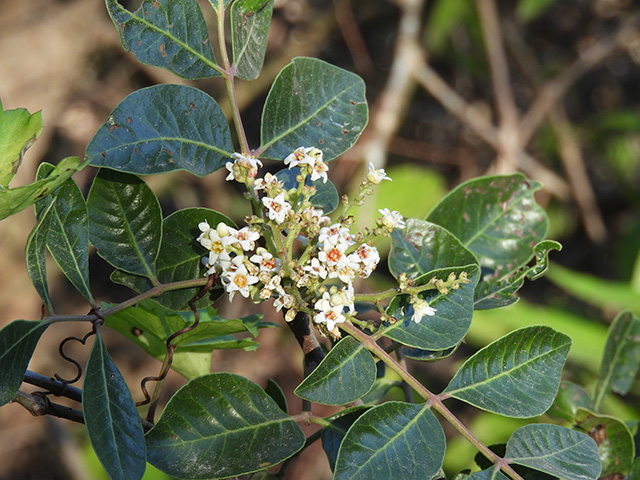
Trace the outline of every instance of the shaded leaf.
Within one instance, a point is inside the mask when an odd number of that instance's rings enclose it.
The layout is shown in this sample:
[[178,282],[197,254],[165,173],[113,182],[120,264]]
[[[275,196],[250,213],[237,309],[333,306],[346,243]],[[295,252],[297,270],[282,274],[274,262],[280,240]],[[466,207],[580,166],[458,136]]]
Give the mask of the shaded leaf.
[[274,0],[236,0],[231,7],[231,33],[233,57],[233,65],[236,69],[235,76],[247,80],[252,80],[258,77],[262,68],[267,44],[267,40],[273,9]]
[[404,356],[412,360],[426,362],[434,362],[448,357],[455,352],[459,344],[454,346],[446,349],[440,350],[426,350],[415,348],[402,347],[402,351]]
[[331,470],[335,471],[335,464],[341,444],[348,430],[357,419],[371,407],[365,406],[356,406],[344,410],[333,416],[329,419],[330,423],[323,428],[321,437],[322,441],[322,446],[327,456]]
[[355,401],[365,395],[372,387],[376,378],[376,364],[370,352],[353,337],[347,336],[335,345],[316,368],[294,391],[297,396],[310,401],[327,405],[344,405]]
[[468,480],[506,480],[510,479],[500,470],[495,468],[490,468],[488,469],[472,473],[465,478]]
[[273,399],[283,412],[288,413],[288,405],[286,397],[282,389],[277,382],[272,379],[268,379],[267,384],[265,388],[265,392]]
[[196,88],[179,85],[157,85],[136,91],[125,98],[111,113],[106,123],[99,128],[87,148],[86,154],[92,165],[141,175],[161,173],[177,170],[186,170],[198,176],[204,176],[224,166],[233,150],[228,124],[220,108],[213,98]]
[[[335,186],[331,181],[323,182],[320,180],[312,181],[308,175],[305,180],[305,185],[316,187],[316,193],[310,197],[310,201],[313,207],[320,209],[327,215],[335,210],[339,204],[340,200],[339,195]],[[276,176],[283,184],[284,189],[289,190],[293,188],[298,188],[299,182],[295,179],[300,173],[300,167],[295,167],[290,169],[283,169],[277,172]]]
[[325,161],[331,160],[342,154],[352,146],[366,126],[368,119],[368,109],[365,96],[365,85],[361,78],[357,75],[317,59],[297,57],[281,71],[272,86],[265,103],[262,116],[260,157],[281,160],[299,147],[316,147],[322,150]]
[[86,367],[82,398],[82,409],[91,445],[111,480],[136,480],[142,478],[146,467],[146,460],[144,436],[135,405],[124,379],[109,355],[103,343],[102,336],[98,330]]
[[431,411],[424,406],[397,402],[387,402],[379,406],[372,408],[360,416],[348,431],[342,442],[335,466],[335,480],[369,480],[375,478],[385,479],[420,480],[430,478],[438,472],[442,465],[445,451],[445,438],[441,426]]
[[162,236],[162,213],[158,200],[152,190],[139,177],[106,169],[100,169],[92,184],[87,201],[89,216],[89,227],[91,243],[97,248],[98,254],[113,266],[129,273],[138,274],[155,279],[155,263],[160,247]]
[[561,419],[574,424],[575,417],[579,407],[589,408],[591,404],[591,399],[589,394],[580,386],[574,383],[567,381],[562,381],[557,395],[553,404],[547,412],[550,417]]
[[25,249],[25,255],[28,274],[34,287],[38,293],[48,311],[53,314],[54,312],[50,298],[47,276],[46,261],[46,245],[50,221],[50,211],[53,207],[53,202],[44,212],[32,230],[28,238]]
[[569,337],[546,326],[533,326],[516,330],[480,350],[463,364],[444,391],[450,395],[482,409],[510,417],[523,418],[536,416],[545,412],[551,405],[559,388],[561,372],[570,348],[571,342]]
[[119,32],[124,49],[133,53],[140,62],[167,69],[179,76],[189,79],[205,78],[220,75],[211,46],[207,25],[197,0],[145,0],[136,12],[129,12],[115,0],[106,0],[107,10]]
[[183,478],[225,478],[261,470],[285,460],[299,450],[305,444],[305,436],[294,420],[284,413],[262,388],[242,377],[226,373],[214,373],[191,380],[173,396],[155,425],[147,434],[147,457],[149,462],[167,474]]
[[15,320],[0,330],[0,406],[4,405],[12,400],[20,387],[39,338],[49,325],[48,323],[22,320]]
[[522,427],[515,431],[507,443],[506,457],[511,462],[526,466],[567,480],[580,480],[597,479],[601,471],[600,461],[596,444],[593,440],[585,434],[556,425],[546,424],[530,424]]

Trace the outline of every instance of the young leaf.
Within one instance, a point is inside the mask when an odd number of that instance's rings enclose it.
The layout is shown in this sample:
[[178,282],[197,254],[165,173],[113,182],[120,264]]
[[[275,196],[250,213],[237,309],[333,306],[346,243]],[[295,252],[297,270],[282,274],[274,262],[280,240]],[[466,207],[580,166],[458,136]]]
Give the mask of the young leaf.
[[111,480],[136,480],[142,478],[146,467],[146,459],[144,435],[133,399],[121,374],[109,355],[103,343],[102,336],[98,329],[87,363],[82,398],[82,409],[91,445]]
[[126,174],[103,168],[98,173],[93,182],[87,200],[87,206],[89,214],[89,227],[91,243],[97,248],[98,254],[115,267],[127,272],[145,276],[155,280],[155,263],[160,247],[162,236],[162,213],[158,200],[153,192],[144,181],[134,175]]
[[575,418],[579,407],[589,408],[591,404],[591,399],[588,393],[580,386],[574,383],[567,381],[562,381],[557,395],[552,406],[546,413],[551,417],[561,419],[571,423],[575,423]]
[[113,0],[106,0],[107,10],[119,32],[124,49],[133,52],[140,62],[167,69],[179,76],[188,79],[206,78],[220,75],[210,43],[207,25],[197,0],[145,0],[137,11],[130,12]]
[[50,218],[49,214],[53,207],[53,203],[51,203],[37,222],[28,238],[25,250],[25,254],[27,269],[31,281],[42,300],[46,308],[50,313],[54,313],[49,294],[46,266],[46,244],[49,231]]
[[365,96],[365,84],[359,76],[316,59],[299,57],[281,71],[273,84],[266,100],[262,116],[260,157],[281,160],[299,147],[316,147],[323,150],[323,157],[326,162],[342,154],[352,146],[366,126],[368,119],[368,109]]
[[39,338],[49,325],[48,323],[22,320],[15,320],[0,330],[0,406],[4,405],[12,400],[19,389]]
[[421,480],[430,478],[438,472],[442,465],[445,451],[445,439],[442,428],[428,407],[398,402],[388,402],[372,408],[359,417],[348,431],[342,442],[335,466],[334,480],[368,480],[372,479],[405,480]]
[[582,433],[559,426],[548,424],[530,424],[517,429],[507,443],[506,458],[511,462],[532,468],[566,480],[587,480],[600,478],[601,466],[597,446],[593,439]]
[[533,326],[516,330],[482,349],[466,361],[448,385],[444,392],[479,408],[510,417],[523,418],[536,416],[545,412],[551,405],[559,388],[561,372],[572,342],[569,337],[546,326]]
[[79,161],[77,157],[69,157],[62,160],[51,170],[47,176],[25,186],[4,190],[0,189],[0,220],[19,212],[49,195],[68,180],[78,169],[79,165]]
[[41,112],[31,114],[24,108],[4,111],[0,99],[0,190],[9,185],[16,173],[22,161],[24,153],[31,147],[38,137],[43,127],[43,122]]
[[329,405],[344,405],[355,401],[365,395],[371,389],[376,378],[376,366],[372,354],[352,337],[347,336],[334,346],[318,366],[293,392],[298,396],[309,401]]
[[392,234],[391,252],[389,256],[389,268],[394,277],[398,278],[402,273],[406,273],[409,278],[417,278],[436,269],[473,264],[478,262],[474,255],[462,245],[458,239],[441,226],[425,221],[409,218],[405,230],[396,229]]
[[446,281],[452,273],[458,279],[462,273],[466,272],[469,283],[462,283],[458,289],[450,289],[446,295],[441,293],[437,290],[427,290],[419,294],[419,297],[427,300],[428,304],[437,310],[433,316],[423,316],[420,322],[416,322],[412,318],[414,311],[407,295],[399,295],[393,298],[386,311],[387,315],[394,317],[397,321],[384,329],[384,335],[405,345],[425,350],[443,350],[457,345],[462,339],[468,330],[473,314],[473,302],[474,288],[478,278],[479,272],[477,265],[467,265],[466,267],[446,268],[433,271],[415,280],[415,285],[424,285],[434,278]]
[[441,225],[458,238],[466,248],[473,252],[483,268],[493,272],[496,277],[501,277],[517,269],[528,261],[531,255],[531,247],[543,239],[547,232],[548,222],[545,212],[535,201],[534,192],[540,188],[540,184],[526,179],[521,173],[506,176],[487,176],[465,182],[454,189],[441,201],[427,217],[428,221]]
[[598,447],[602,467],[601,478],[622,478],[629,473],[634,459],[634,439],[628,427],[620,420],[614,417],[603,415],[599,415],[584,408],[579,408],[575,418],[576,428],[582,431],[594,439]]
[[610,327],[606,343],[600,371],[600,377],[596,387],[594,398],[594,410],[598,410],[601,403],[610,390],[623,395],[628,392],[640,366],[640,320],[632,313],[628,311],[619,314]]
[[335,471],[335,465],[339,450],[343,440],[349,429],[358,418],[371,407],[366,406],[356,406],[343,410],[329,419],[330,421],[329,425],[325,426],[322,431],[322,446],[327,456],[331,470]]
[[183,478],[203,479],[232,477],[261,470],[285,460],[299,450],[305,444],[305,436],[294,420],[282,411],[275,402],[257,385],[242,377],[226,373],[214,373],[191,380],[172,397],[159,419],[147,435],[147,458],[150,463],[167,474]]
[[198,176],[204,176],[222,167],[233,152],[233,148],[228,124],[220,108],[213,98],[196,88],[179,85],[157,85],[136,91],[128,96],[113,110],[106,123],[99,128],[87,148],[86,154],[91,160],[92,165],[141,175],[161,173],[177,170],[186,170]]
[[236,0],[231,7],[231,33],[233,56],[233,65],[236,69],[235,76],[247,80],[252,80],[258,77],[263,65],[266,50],[268,33],[273,9],[274,0]]
[[[335,186],[331,181],[323,182],[321,180],[311,181],[310,177],[305,178],[305,185],[316,187],[316,193],[310,197],[310,201],[313,207],[321,209],[326,216],[335,210],[339,204],[340,200],[339,195]],[[277,172],[276,176],[283,184],[284,189],[288,190],[299,187],[296,178],[300,173],[300,167],[295,167],[291,169],[283,169]]]

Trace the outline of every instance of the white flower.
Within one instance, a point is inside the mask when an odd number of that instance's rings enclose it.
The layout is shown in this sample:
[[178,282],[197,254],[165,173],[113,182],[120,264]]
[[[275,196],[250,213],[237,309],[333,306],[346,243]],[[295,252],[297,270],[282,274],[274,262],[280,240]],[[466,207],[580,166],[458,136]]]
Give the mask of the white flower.
[[327,270],[325,266],[321,264],[318,258],[312,258],[310,262],[307,265],[303,266],[303,270],[313,276],[323,278],[321,279],[326,279],[327,275]]
[[267,214],[270,219],[275,221],[278,224],[282,224],[285,220],[288,213],[293,210],[291,206],[284,198],[284,194],[280,192],[275,198],[265,197],[262,198],[262,202],[268,210]]
[[369,171],[366,177],[367,181],[373,184],[380,184],[384,180],[393,180],[387,176],[384,169],[376,169],[370,161],[369,163]]
[[280,259],[275,257],[269,252],[265,248],[259,247],[256,254],[250,257],[250,261],[258,265],[259,265],[260,271],[275,272],[279,271],[280,263]]
[[323,183],[326,183],[328,179],[327,175],[328,167],[326,163],[321,160],[317,160],[315,164],[311,168],[311,175],[310,180],[315,181],[321,179],[323,180]]
[[243,297],[248,298],[249,294],[249,286],[258,283],[258,277],[249,274],[244,264],[237,265],[236,259],[242,259],[244,256],[237,256],[232,260],[232,265],[236,265],[235,269],[231,268],[225,272],[221,278],[226,291],[229,295],[229,300],[232,300],[236,292],[240,292]]
[[267,190],[273,187],[277,187],[282,188],[283,184],[278,179],[276,176],[270,173],[266,173],[264,178],[259,178],[255,179],[253,186],[255,192],[262,190]]
[[345,322],[346,318],[343,314],[343,305],[333,305],[328,292],[324,292],[322,298],[317,301],[314,307],[319,313],[314,316],[314,322],[318,324],[325,323],[328,331],[334,330],[336,324]]
[[299,165],[308,165],[313,168],[317,160],[322,161],[322,151],[314,147],[299,147],[284,159],[284,164],[288,166],[289,169],[293,168]]
[[402,229],[406,227],[403,217],[398,211],[391,211],[386,208],[378,210],[381,215],[383,215],[380,221],[381,225],[385,227],[390,230],[396,229]]
[[253,250],[255,247],[255,241],[260,238],[260,234],[246,226],[238,230],[234,229],[230,227],[228,228],[230,236],[229,240],[229,244],[238,245],[245,251]]
[[363,278],[367,278],[377,266],[380,260],[380,256],[376,248],[365,243],[359,246],[355,252],[349,255],[350,258],[360,263],[360,267],[358,270],[358,274]]
[[250,177],[256,177],[258,166],[262,167],[262,162],[254,157],[249,155],[245,155],[236,152],[231,155],[232,162],[228,162],[224,165],[230,173],[226,178],[227,181],[235,180],[238,181],[243,181],[243,178]]
[[218,226],[215,230],[209,226],[208,222],[203,221],[198,226],[202,233],[196,240],[204,247],[209,250],[209,256],[202,259],[202,262],[208,269],[204,276],[215,273],[216,267],[220,267],[225,263],[230,261],[231,259],[228,253],[225,249],[227,242],[227,237],[223,234],[227,233],[225,224],[224,228]]
[[295,302],[295,298],[291,295],[284,292],[284,290],[281,290],[280,295],[273,303],[274,306],[278,312],[283,308],[290,309],[294,306]]
[[355,243],[352,239],[348,228],[339,223],[337,223],[327,227],[322,227],[319,232],[318,237],[318,243],[325,244],[337,245],[343,243],[349,246]]
[[323,247],[323,249],[318,252],[318,257],[319,261],[325,264],[330,267],[335,266],[344,258],[344,252],[348,249],[348,244],[344,243],[339,243],[336,245],[326,242]]
[[413,322],[419,323],[425,315],[428,316],[433,316],[437,310],[429,306],[426,300],[416,297],[411,299],[413,307],[414,312],[412,318]]

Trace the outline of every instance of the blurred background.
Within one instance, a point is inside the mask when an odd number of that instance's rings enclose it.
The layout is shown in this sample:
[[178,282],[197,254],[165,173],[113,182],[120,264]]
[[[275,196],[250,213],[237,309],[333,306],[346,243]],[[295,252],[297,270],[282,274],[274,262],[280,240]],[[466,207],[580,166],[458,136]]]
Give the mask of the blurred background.
[[[608,325],[623,307],[640,313],[640,5],[632,0],[397,0],[276,0],[264,71],[258,81],[238,83],[238,97],[251,146],[258,147],[262,105],[276,74],[295,56],[314,56],[359,74],[366,82],[370,111],[370,124],[355,147],[330,165],[329,176],[342,194],[354,190],[369,161],[385,169],[394,181],[383,183],[368,210],[386,207],[410,217],[423,218],[440,198],[461,182],[483,174],[521,171],[543,185],[536,198],[550,214],[550,237],[563,243],[564,249],[551,255],[553,264],[547,277],[523,288],[521,302],[506,309],[477,313],[465,343],[451,359],[434,364],[414,364],[411,369],[433,392],[442,390],[463,358],[514,328],[543,322],[571,336],[574,342],[564,377],[591,388],[597,373]],[[228,113],[221,79],[187,82],[166,71],[141,64],[123,49],[103,2],[87,0],[0,0],[0,96],[4,109],[42,110],[46,128],[27,154],[12,187],[32,182],[39,162],[54,163],[70,155],[83,156],[87,144],[113,108],[132,91],[161,82],[195,85],[216,98]],[[102,479],[101,470],[79,426],[50,418],[33,418],[17,404],[0,408],[0,479]],[[262,330],[255,352],[214,352],[212,370],[236,372],[264,386],[268,378],[274,378],[288,394],[292,413],[300,411],[300,400],[289,394],[302,378],[301,354],[288,328]],[[41,303],[25,271],[24,246],[35,221],[32,208],[0,222],[0,327],[14,319],[40,319]],[[240,222],[246,213],[242,199],[220,172],[203,179],[179,172],[144,178],[160,198],[165,216],[177,209],[200,205],[216,209]],[[137,384],[143,376],[156,374],[160,364],[114,332],[106,337],[111,353],[138,400]],[[74,376],[72,370],[57,354],[58,343],[69,334],[85,334],[84,326],[55,325],[41,339],[29,369],[48,375]],[[505,441],[519,422],[451,404],[485,444]],[[88,307],[51,262],[49,272],[53,303],[64,313],[86,313]],[[330,469],[317,444],[292,464],[287,479],[330,479]],[[127,298],[132,292],[108,282],[109,266],[92,254],[91,279],[96,299],[113,302]],[[459,439],[452,439],[445,464],[448,475],[473,465],[474,450]],[[625,399],[611,399],[607,407],[625,420],[638,420],[638,382]],[[218,304],[222,316],[232,317],[255,312],[256,306],[238,300]],[[73,177],[85,194],[96,170],[87,167]],[[388,285],[391,280],[382,264],[370,288]],[[199,1],[215,36],[215,15],[208,1]],[[185,382],[179,375],[170,375],[167,395]],[[281,322],[269,308],[260,307],[267,321]],[[72,350],[79,360],[87,357],[89,347]],[[120,1],[125,8],[136,10],[141,1]],[[336,410],[318,408],[314,413],[324,416]],[[168,478],[151,470],[145,478]]]

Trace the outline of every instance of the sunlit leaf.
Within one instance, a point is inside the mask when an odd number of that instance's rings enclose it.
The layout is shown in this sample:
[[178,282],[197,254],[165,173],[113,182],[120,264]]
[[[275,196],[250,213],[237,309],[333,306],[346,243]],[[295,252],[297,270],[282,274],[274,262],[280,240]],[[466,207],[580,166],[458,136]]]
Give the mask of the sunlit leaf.
[[233,57],[233,64],[236,68],[235,75],[240,78],[247,80],[252,80],[258,77],[263,65],[266,50],[268,33],[273,9],[274,0],[236,0],[231,7],[231,33]]

